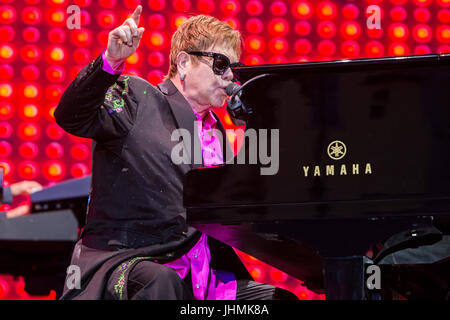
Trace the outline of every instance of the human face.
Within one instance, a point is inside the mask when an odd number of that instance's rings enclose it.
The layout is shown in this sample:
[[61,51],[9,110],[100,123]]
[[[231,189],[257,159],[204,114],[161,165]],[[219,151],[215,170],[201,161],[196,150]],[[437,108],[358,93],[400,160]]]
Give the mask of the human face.
[[[223,74],[218,74],[213,70],[214,58],[206,56],[199,56],[198,58],[199,62],[196,64],[190,63],[186,70],[185,89],[186,96],[198,113],[203,113],[215,107],[222,107],[227,97],[225,89],[231,82],[233,78],[233,74],[230,68],[227,68]],[[220,46],[216,46],[203,51],[218,53],[225,55],[229,59],[231,63],[236,63],[238,59],[234,50]],[[192,59],[194,55],[190,55],[190,59]]]

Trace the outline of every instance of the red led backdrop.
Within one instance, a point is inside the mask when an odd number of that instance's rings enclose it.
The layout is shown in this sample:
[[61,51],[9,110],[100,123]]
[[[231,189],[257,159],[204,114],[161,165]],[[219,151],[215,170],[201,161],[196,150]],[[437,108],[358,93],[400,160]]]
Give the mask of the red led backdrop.
[[[171,35],[179,24],[191,15],[200,14],[212,15],[240,29],[246,41],[241,61],[246,64],[281,63],[371,57],[450,52],[450,0],[347,0],[323,1],[197,0],[122,0],[19,0],[0,0],[0,166],[4,168],[6,184],[30,178],[46,185],[90,174],[90,141],[72,136],[62,131],[54,121],[53,112],[62,93],[81,68],[97,57],[106,46],[109,31],[122,23],[139,3],[144,7],[140,25],[146,28],[139,50],[127,60],[126,73],[141,76],[153,84],[158,84],[167,71]],[[324,298],[305,289],[300,282],[246,255],[241,255],[257,281],[274,282],[293,291],[302,299],[319,299]],[[29,298],[23,289],[23,281],[13,282],[9,276],[0,280],[0,299]],[[71,5],[76,5],[80,12],[80,28],[73,27],[76,11],[66,10]],[[221,110],[220,114],[227,128],[232,126],[229,117]]]

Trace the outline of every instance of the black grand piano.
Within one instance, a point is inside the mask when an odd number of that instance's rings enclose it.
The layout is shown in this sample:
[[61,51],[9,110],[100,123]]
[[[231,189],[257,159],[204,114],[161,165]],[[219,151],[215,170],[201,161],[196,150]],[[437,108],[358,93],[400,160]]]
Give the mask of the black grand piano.
[[[450,55],[433,55],[347,60],[293,64],[249,66],[237,68],[236,72],[242,86],[234,96],[236,114],[247,121],[247,132],[257,136],[258,144],[246,136],[238,155],[222,166],[192,170],[185,176],[184,203],[187,210],[188,223],[212,237],[253,256],[303,281],[310,290],[326,294],[327,299],[383,299],[408,298],[449,299],[450,285],[450,106]],[[381,274],[381,286],[372,277]],[[257,152],[257,162],[251,156]]]

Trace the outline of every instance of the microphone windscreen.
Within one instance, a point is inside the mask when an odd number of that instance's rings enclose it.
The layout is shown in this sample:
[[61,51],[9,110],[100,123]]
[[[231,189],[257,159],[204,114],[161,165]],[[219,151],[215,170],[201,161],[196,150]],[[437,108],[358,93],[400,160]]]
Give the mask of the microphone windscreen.
[[227,95],[230,96],[234,94],[234,92],[235,92],[240,89],[241,86],[235,83],[232,83],[228,85],[225,90]]

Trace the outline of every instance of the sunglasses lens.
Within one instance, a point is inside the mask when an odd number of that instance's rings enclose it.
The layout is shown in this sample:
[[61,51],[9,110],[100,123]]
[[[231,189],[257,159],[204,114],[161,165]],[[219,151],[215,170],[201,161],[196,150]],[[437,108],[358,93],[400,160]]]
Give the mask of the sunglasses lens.
[[215,71],[219,73],[224,73],[229,66],[229,61],[225,57],[217,56],[215,60]]

